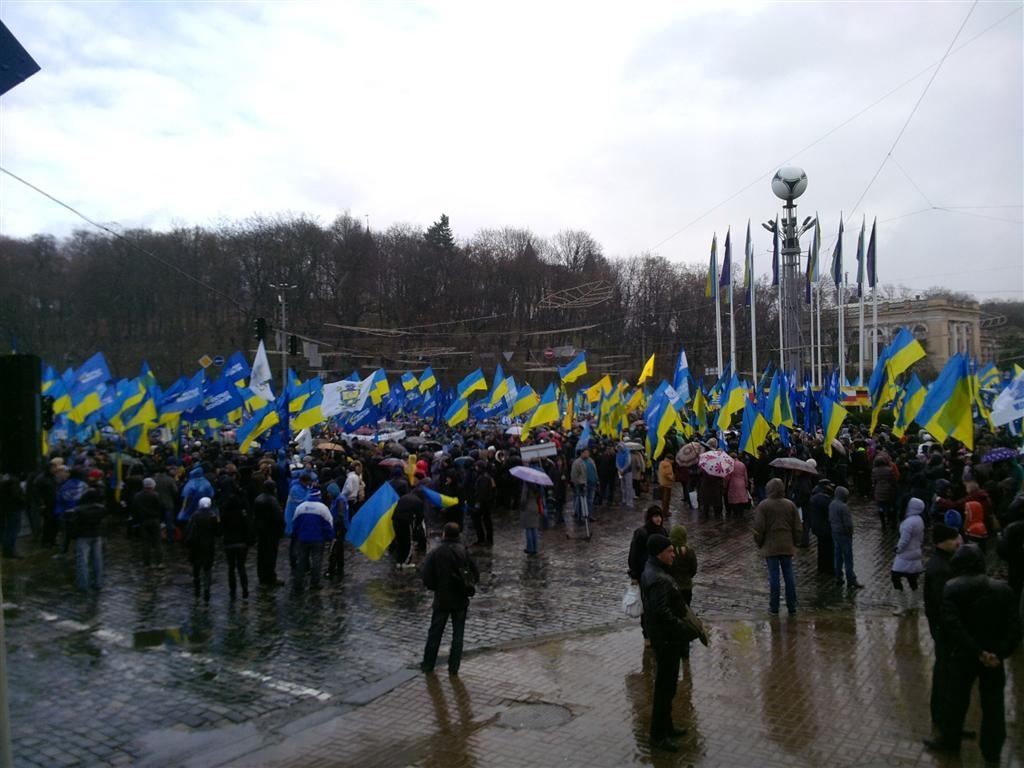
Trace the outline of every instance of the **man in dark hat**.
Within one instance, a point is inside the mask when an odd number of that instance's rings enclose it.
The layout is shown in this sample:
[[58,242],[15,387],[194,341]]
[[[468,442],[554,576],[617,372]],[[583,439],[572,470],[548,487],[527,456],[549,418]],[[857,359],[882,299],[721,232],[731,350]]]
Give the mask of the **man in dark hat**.
[[952,657],[942,618],[943,591],[952,574],[951,559],[962,543],[958,530],[936,521],[933,525],[934,551],[926,566],[923,590],[926,617],[935,648],[930,705],[933,733],[932,737],[923,741],[929,749],[941,749],[945,743],[944,738],[950,716],[949,704]]
[[428,674],[433,672],[444,631],[449,619],[452,623],[452,641],[448,661],[449,676],[458,675],[462,653],[464,631],[469,599],[475,592],[475,585],[479,579],[479,569],[460,542],[460,526],[454,522],[444,524],[442,540],[439,545],[430,551],[423,563],[421,571],[424,585],[434,593],[431,622],[420,670]]
[[679,746],[671,737],[685,734],[685,730],[675,728],[672,721],[672,701],[675,695],[682,652],[695,637],[690,628],[683,620],[686,615],[686,602],[669,569],[676,554],[669,538],[659,533],[653,533],[647,539],[648,558],[640,582],[646,630],[655,654],[656,668],[650,731],[650,744],[653,749],[674,752],[679,751]]

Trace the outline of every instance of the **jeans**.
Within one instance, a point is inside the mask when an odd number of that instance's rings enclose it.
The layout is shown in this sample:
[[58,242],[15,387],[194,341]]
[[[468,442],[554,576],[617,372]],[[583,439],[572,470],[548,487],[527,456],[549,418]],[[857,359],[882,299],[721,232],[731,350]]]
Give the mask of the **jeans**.
[[654,646],[656,664],[652,710],[650,726],[650,738],[652,742],[668,738],[673,728],[672,715],[672,702],[677,689],[681,653],[678,646],[670,643],[660,644]]
[[452,639],[448,662],[449,673],[454,674],[458,672],[461,661],[465,625],[467,612],[467,608],[452,611],[441,609],[435,602],[433,609],[421,670],[425,672],[433,671],[445,628],[450,616],[452,624]]
[[780,570],[785,584],[785,597],[788,611],[794,614],[796,610],[796,594],[795,577],[792,562],[792,556],[781,555],[779,556],[770,556],[766,558],[769,579],[770,593],[770,611],[774,614],[778,614],[780,603]]
[[586,487],[587,515],[588,517],[592,517],[592,515],[597,488],[597,484],[588,482]]
[[101,589],[103,582],[103,556],[102,537],[76,538],[76,572],[78,588],[82,591],[86,591],[91,588],[97,590]]
[[845,568],[847,585],[855,585],[857,581],[854,571],[852,544],[852,535],[846,534],[833,534],[834,550],[834,556],[833,569],[836,580],[841,582]]
[[310,589],[316,590],[320,588],[321,569],[325,542],[302,542],[293,537],[293,541],[297,542],[296,550],[297,556],[297,561],[293,579],[293,591],[299,593],[303,592],[305,577],[308,570],[310,578]]
[[574,485],[574,517],[577,521],[581,521],[585,517],[589,517],[589,511],[590,507],[588,503],[587,492],[587,487],[583,485]]
[[526,548],[526,552],[529,554],[536,554],[538,550],[538,536],[536,527],[525,528]]

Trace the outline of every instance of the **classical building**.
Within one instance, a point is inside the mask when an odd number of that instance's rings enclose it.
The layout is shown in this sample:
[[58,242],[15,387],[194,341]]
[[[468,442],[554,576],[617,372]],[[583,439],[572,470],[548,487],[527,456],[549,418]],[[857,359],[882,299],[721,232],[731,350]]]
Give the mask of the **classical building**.
[[[934,367],[939,370],[957,352],[966,354],[982,363],[991,361],[994,347],[982,336],[986,319],[977,302],[956,300],[944,297],[933,297],[886,301],[880,301],[878,308],[878,338],[879,348],[890,342],[899,328],[907,327],[924,346]],[[849,344],[848,359],[857,360],[859,310],[857,304],[849,304],[846,311],[845,322]],[[871,308],[869,303],[865,308],[866,360],[870,369],[871,351]]]

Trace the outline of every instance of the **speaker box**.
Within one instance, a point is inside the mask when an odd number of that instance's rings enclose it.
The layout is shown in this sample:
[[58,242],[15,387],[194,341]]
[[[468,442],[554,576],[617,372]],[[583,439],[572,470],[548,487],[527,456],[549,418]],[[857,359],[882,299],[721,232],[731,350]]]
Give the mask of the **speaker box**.
[[40,399],[41,377],[41,361],[38,356],[26,354],[0,355],[0,472],[16,474],[36,472],[40,467],[42,451]]

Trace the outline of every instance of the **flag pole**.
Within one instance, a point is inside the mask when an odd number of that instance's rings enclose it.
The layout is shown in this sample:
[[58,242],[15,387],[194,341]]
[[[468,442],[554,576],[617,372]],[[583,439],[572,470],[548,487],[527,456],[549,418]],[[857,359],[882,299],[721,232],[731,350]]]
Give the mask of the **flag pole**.
[[808,289],[810,308],[810,346],[811,378],[812,386],[817,386],[817,381],[815,359],[815,339],[814,316],[814,284],[809,282]]
[[843,282],[837,287],[838,305],[838,332],[839,336],[838,349],[839,358],[838,363],[840,374],[840,387],[845,386],[846,381],[845,372],[845,291],[846,280],[844,275]]
[[817,347],[818,375],[819,385],[824,387],[824,370],[822,354],[823,347],[822,342],[821,322],[822,306],[822,299],[821,284],[819,280],[817,287],[817,316],[816,320],[817,326]]
[[714,286],[715,291],[716,339],[717,356],[718,376],[721,377],[724,369],[723,362],[722,329],[721,330],[720,297],[721,293],[720,286]]
[[758,375],[757,358],[756,323],[756,288],[753,274],[751,274],[750,289],[750,308],[752,363],[752,377],[756,383]]
[[858,281],[859,305],[859,332],[858,355],[858,385],[862,385],[864,380],[864,368],[865,354],[864,341],[865,319],[865,307],[863,287],[862,282]]
[[729,290],[728,294],[730,325],[730,361],[735,371],[737,364],[736,353],[735,330],[735,311],[733,285],[733,281],[731,271],[731,259],[730,261]]
[[872,288],[872,341],[871,345],[872,355],[872,372],[877,365],[878,355],[878,307],[877,286],[877,282]]
[[777,288],[778,308],[779,336],[779,370],[785,373],[785,353],[783,331],[783,282],[780,278]]

